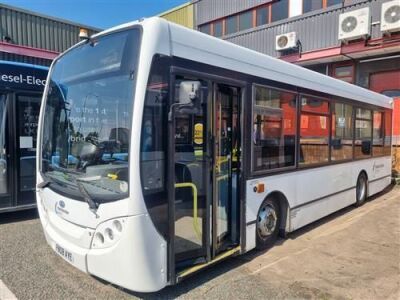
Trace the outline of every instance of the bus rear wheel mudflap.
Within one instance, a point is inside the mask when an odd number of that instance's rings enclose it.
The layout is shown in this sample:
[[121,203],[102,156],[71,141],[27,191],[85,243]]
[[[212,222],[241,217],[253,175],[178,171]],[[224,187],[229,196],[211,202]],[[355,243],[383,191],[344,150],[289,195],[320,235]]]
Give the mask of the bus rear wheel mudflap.
[[368,190],[368,183],[367,174],[366,176],[365,172],[361,172],[359,176],[358,177],[356,187],[356,202],[354,205],[357,207],[361,206],[366,202]]
[[275,198],[271,197],[267,197],[261,205],[257,215],[256,226],[256,248],[260,250],[264,250],[270,248],[274,244],[278,237],[280,224],[281,220],[281,211],[279,203]]

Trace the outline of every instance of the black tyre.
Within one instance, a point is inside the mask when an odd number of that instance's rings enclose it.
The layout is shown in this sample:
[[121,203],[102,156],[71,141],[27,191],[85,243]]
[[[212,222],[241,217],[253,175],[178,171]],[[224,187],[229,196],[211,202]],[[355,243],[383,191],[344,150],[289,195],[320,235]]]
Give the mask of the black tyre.
[[280,207],[278,203],[275,199],[271,198],[266,198],[262,204],[258,212],[256,223],[256,245],[257,249],[262,250],[269,248],[274,244],[278,237],[279,229],[279,225],[281,220],[281,216]]
[[364,174],[366,173],[361,173],[358,178],[357,180],[356,191],[356,201],[355,206],[358,207],[364,204],[367,198],[367,186],[368,180],[366,175]]

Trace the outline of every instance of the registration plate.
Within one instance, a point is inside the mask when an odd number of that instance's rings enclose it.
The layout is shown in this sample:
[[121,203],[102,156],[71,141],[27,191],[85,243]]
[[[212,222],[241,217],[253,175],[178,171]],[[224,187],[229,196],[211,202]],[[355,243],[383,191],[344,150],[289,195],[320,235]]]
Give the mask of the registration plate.
[[57,244],[56,243],[55,249],[58,254],[68,261],[72,263],[73,261],[73,257],[72,253],[66,250],[62,247]]

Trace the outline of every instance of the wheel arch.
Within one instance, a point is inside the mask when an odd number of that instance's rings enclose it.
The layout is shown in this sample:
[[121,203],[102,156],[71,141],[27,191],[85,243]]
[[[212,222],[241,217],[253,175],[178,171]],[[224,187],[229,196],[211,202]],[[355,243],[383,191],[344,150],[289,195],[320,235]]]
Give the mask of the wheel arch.
[[358,179],[362,173],[363,174],[364,174],[366,178],[366,186],[367,192],[366,190],[367,194],[367,197],[369,197],[369,179],[368,172],[364,169],[362,169],[359,173],[356,180],[356,184],[357,186]]
[[289,204],[286,196],[280,191],[275,190],[277,191],[272,191],[265,197],[264,201],[269,198],[271,198],[276,199],[279,205],[281,216],[281,218],[279,226],[279,234],[281,237],[285,237],[287,232],[286,228],[288,228],[288,224],[287,224],[289,212]]

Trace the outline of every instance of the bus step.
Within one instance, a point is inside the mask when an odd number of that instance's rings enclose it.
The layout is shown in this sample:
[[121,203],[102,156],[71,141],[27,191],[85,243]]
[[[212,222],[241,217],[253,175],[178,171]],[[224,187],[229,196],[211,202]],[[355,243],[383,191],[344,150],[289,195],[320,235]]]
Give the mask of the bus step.
[[184,270],[177,274],[177,283],[184,279],[186,277],[218,262],[240,252],[241,248],[242,247],[238,246],[234,248],[222,253],[218,255],[212,260],[209,262],[197,265],[194,266],[185,270]]

